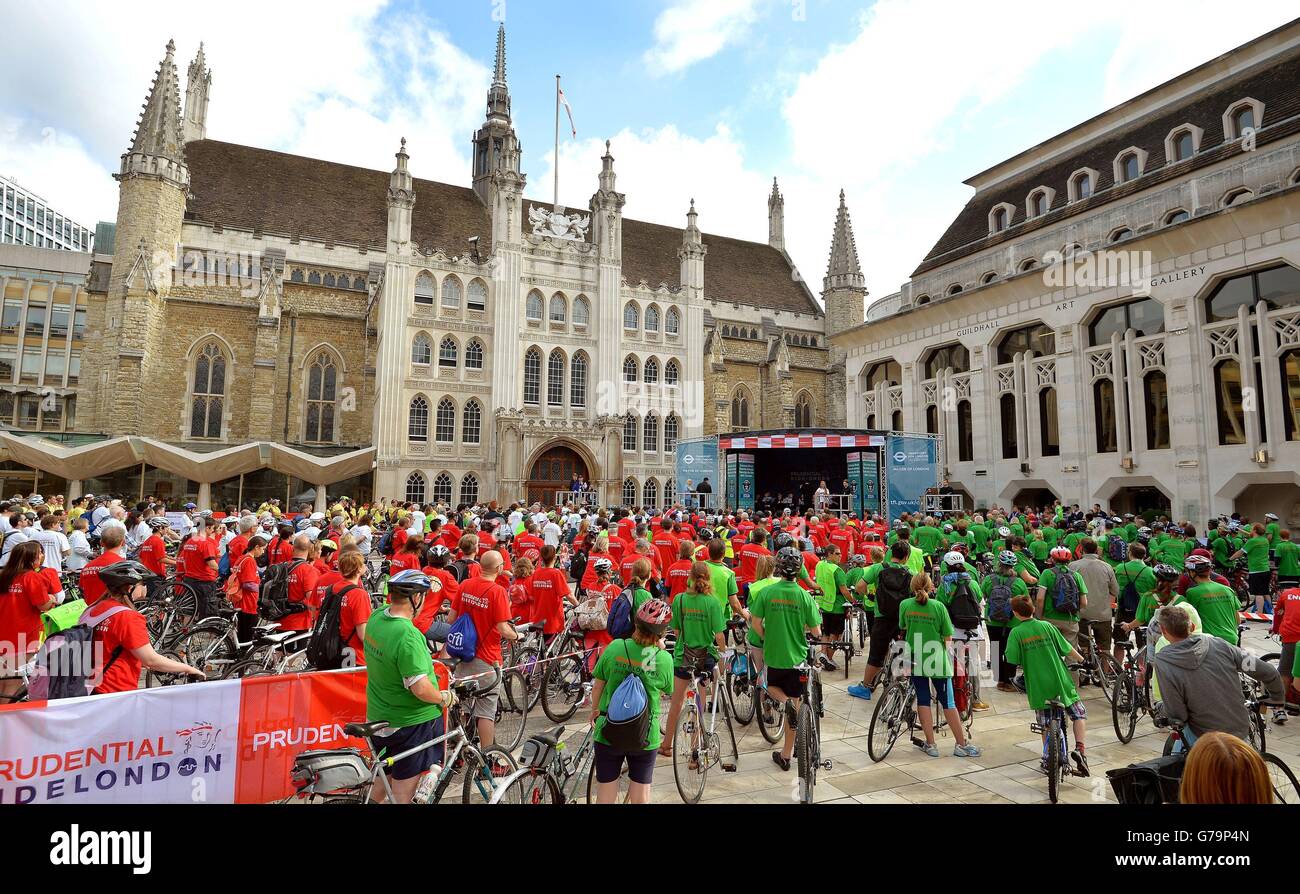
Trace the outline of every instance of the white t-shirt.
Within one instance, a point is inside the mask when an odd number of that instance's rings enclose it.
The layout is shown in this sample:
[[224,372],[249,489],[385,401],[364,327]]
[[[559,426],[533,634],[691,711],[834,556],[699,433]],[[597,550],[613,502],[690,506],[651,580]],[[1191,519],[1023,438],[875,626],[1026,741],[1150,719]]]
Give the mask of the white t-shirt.
[[68,537],[71,552],[64,562],[65,569],[69,571],[80,571],[87,564],[91,557],[91,551],[86,533],[75,529]]
[[542,531],[544,544],[558,548],[561,539],[562,531],[559,525],[552,521],[548,521]]
[[355,539],[357,547],[364,557],[371,552],[372,529],[369,526],[361,525],[356,525],[351,528],[349,532]]
[[63,569],[64,552],[70,549],[69,541],[61,532],[54,530],[39,529],[29,538],[41,544],[45,554],[44,567],[49,568],[61,573]]
[[14,547],[29,539],[28,531],[31,529],[12,529],[5,535],[2,549],[0,549],[0,566],[6,565]]

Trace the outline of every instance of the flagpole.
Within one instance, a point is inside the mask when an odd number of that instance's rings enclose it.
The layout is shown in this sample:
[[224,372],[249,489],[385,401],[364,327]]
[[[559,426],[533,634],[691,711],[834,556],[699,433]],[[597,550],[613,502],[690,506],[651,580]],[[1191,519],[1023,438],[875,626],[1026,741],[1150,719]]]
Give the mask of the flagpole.
[[556,83],[555,120],[555,144],[554,167],[554,187],[553,210],[558,210],[558,178],[559,156],[559,124],[560,102],[560,75],[556,74]]

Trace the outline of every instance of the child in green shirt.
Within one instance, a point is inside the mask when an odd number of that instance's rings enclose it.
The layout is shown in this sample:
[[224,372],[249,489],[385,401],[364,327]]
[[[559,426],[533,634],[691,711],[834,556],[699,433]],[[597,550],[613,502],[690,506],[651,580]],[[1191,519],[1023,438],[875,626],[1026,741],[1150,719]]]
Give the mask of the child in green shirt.
[[[1052,710],[1047,703],[1053,699],[1064,705],[1064,714],[1071,720],[1076,749],[1068,756],[1075,762],[1079,775],[1088,776],[1085,739],[1086,731],[1086,710],[1063,660],[1082,662],[1082,657],[1050,622],[1034,618],[1034,605],[1028,597],[1017,597],[1013,602],[1013,609],[1020,622],[1011,632],[1007,644],[1007,661],[1023,668],[1029,706],[1035,710],[1037,723],[1045,727],[1052,717]],[[1046,736],[1044,732],[1044,759],[1046,755]]]

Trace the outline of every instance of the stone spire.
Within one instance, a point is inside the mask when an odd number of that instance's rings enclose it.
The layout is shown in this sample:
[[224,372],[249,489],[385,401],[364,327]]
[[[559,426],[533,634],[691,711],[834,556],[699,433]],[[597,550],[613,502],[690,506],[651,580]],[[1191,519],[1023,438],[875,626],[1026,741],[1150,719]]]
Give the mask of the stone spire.
[[785,251],[784,232],[784,201],[778,186],[777,180],[774,176],[772,191],[768,199],[768,215],[769,245],[779,250]]
[[625,202],[625,196],[617,191],[614,163],[609,140],[602,160],[602,169],[599,175],[599,188],[592,197],[589,206],[592,213],[593,232],[592,241],[597,247],[602,258],[615,259],[621,255],[621,232],[622,212]]
[[679,250],[680,270],[680,283],[684,292],[702,297],[704,284],[704,261],[707,251],[702,241],[702,235],[698,225],[698,216],[692,197],[687,217],[687,225],[683,233],[683,244]]
[[396,158],[397,164],[391,174],[387,200],[388,210],[388,239],[390,246],[395,245],[399,248],[403,248],[410,242],[412,213],[416,198],[412,178],[408,166],[409,156],[406,150],[406,141],[403,136]]
[[609,140],[606,140],[606,152],[602,159],[602,170],[599,176],[600,191],[612,193],[616,188],[616,175],[614,169],[614,158],[611,153],[611,144]]
[[824,282],[824,291],[828,292],[837,289],[852,289],[865,290],[865,281],[860,266],[844,193],[841,189],[838,212],[831,247],[827,273]]
[[197,54],[188,69],[186,94],[184,112],[184,138],[186,143],[206,139],[206,121],[212,77],[206,63],[203,43],[201,43]]
[[488,93],[487,112],[488,120],[499,119],[509,122],[511,118],[511,102],[506,77],[505,30],[503,22],[498,29],[493,81]]
[[157,72],[137,126],[130,150],[123,156],[118,180],[135,175],[163,178],[182,186],[188,186],[189,176],[184,159],[180,96],[175,58],[175,41],[169,41],[166,52]]

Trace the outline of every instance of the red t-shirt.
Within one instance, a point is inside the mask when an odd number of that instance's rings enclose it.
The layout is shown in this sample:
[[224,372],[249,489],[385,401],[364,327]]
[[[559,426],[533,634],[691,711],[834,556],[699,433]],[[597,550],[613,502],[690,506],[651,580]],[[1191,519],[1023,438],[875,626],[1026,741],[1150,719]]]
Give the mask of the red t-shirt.
[[416,569],[420,568],[420,559],[418,553],[404,552],[400,552],[391,557],[390,562],[390,576],[395,575],[403,570]]
[[[246,555],[241,558],[240,562],[232,567],[232,573],[240,583],[240,593],[235,604],[236,608],[243,613],[254,614],[258,613],[258,605],[260,581],[260,573],[254,557]],[[252,589],[247,588],[251,583]]]
[[309,603],[314,611],[319,608],[325,594],[329,588],[336,584],[341,583],[343,579],[337,571],[332,571],[318,577],[316,583],[315,590],[310,599]]
[[691,568],[694,563],[695,559],[682,559],[672,564],[668,569],[669,600],[670,604],[675,597],[686,590]]
[[98,574],[99,569],[123,560],[124,556],[112,551],[106,551],[99,556],[89,561],[80,574],[79,583],[83,598],[88,605],[92,605],[103,596],[107,588],[99,579]]
[[678,540],[670,531],[662,529],[654,534],[653,545],[661,566],[665,568],[671,566],[676,559]]
[[611,559],[614,563],[616,568],[621,566],[622,559],[626,550],[626,545],[622,540],[617,537],[611,537],[609,540],[609,554]]
[[461,585],[460,591],[452,602],[452,608],[458,615],[464,613],[469,614],[475,627],[478,639],[476,657],[491,664],[497,664],[502,660],[501,637],[496,625],[511,618],[509,601],[505,588],[495,580],[487,580],[481,577],[467,579]]
[[533,608],[530,620],[537,622],[544,622],[543,634],[553,634],[562,632],[564,621],[564,598],[571,592],[565,575],[560,569],[552,567],[544,567],[536,570],[530,580]]
[[268,561],[268,565],[286,563],[292,560],[293,554],[292,538],[288,539],[281,539],[278,535],[273,538],[267,547]]
[[166,576],[166,566],[163,560],[166,555],[166,547],[163,538],[156,533],[151,535],[140,547],[137,559],[152,572],[160,576]]
[[185,558],[185,576],[200,581],[215,581],[217,577],[217,570],[215,566],[209,564],[207,559],[219,559],[219,545],[217,541],[209,538],[203,538],[191,537],[182,548],[182,553]]
[[57,573],[47,567],[38,570],[25,572],[14,580],[6,594],[0,594],[0,641],[7,649],[20,650],[25,654],[35,650],[39,645],[43,624],[41,618],[42,607],[55,595],[62,592],[62,586]]
[[[142,666],[142,660],[134,654],[134,650],[149,644],[149,636],[144,617],[137,611],[128,609],[117,613],[95,627],[94,642],[98,649],[95,655],[101,655],[104,663],[97,667],[97,674],[102,674],[99,684],[93,691],[97,694],[131,691],[137,689]],[[92,620],[120,604],[114,600],[104,600],[86,611]],[[120,647],[121,651],[113,663],[107,664],[114,651]]]
[[618,522],[617,527],[617,535],[620,539],[630,543],[634,541],[635,522],[629,517],[625,517]]
[[[1300,588],[1288,588],[1278,595],[1274,608],[1275,612],[1281,611],[1282,616],[1278,630],[1283,643],[1291,643],[1300,642]],[[1283,675],[1290,675],[1291,668],[1281,668]]]
[[736,573],[737,583],[753,583],[755,579],[757,562],[762,556],[770,556],[771,552],[762,544],[750,543],[743,546],[737,554],[739,561],[739,567]]
[[545,546],[544,541],[539,537],[533,534],[525,533],[514,539],[513,550],[516,556],[522,556],[529,549],[535,549],[539,551]]
[[855,548],[853,532],[849,529],[837,528],[830,533],[828,538],[829,544],[836,546],[839,550],[842,562],[847,563],[851,557]]
[[249,536],[241,533],[236,535],[229,543],[227,547],[227,551],[229,558],[229,567],[233,569],[243,556],[247,549]]
[[344,646],[354,650],[356,667],[364,665],[364,644],[361,637],[356,635],[358,626],[366,623],[373,609],[370,599],[364,588],[359,585],[354,585],[344,594],[340,620],[340,633]]
[[478,554],[480,558],[490,549],[497,549],[497,541],[496,536],[488,532],[482,531],[477,534],[478,542]]
[[397,554],[401,552],[409,539],[408,529],[399,522],[399,526],[394,531],[391,544],[395,559]]
[[[307,605],[310,609],[321,573],[313,563],[304,562],[290,572],[287,596],[291,603]],[[310,610],[289,615],[279,621],[281,631],[302,631],[310,629],[312,622],[312,612]]]

